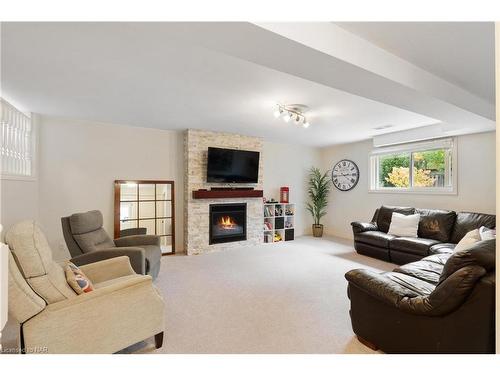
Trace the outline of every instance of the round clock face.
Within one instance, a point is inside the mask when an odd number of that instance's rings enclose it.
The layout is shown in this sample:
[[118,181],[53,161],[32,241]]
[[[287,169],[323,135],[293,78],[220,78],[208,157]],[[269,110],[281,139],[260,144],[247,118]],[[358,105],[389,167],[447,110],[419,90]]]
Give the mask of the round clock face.
[[352,161],[344,159],[335,164],[332,170],[332,182],[336,188],[342,191],[348,191],[354,188],[358,182],[359,178],[359,170],[356,164]]

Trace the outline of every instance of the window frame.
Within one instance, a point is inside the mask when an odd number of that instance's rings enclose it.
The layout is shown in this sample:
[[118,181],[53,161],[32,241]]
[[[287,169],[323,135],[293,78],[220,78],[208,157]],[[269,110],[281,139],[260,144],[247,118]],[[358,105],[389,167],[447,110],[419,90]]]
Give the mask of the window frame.
[[[430,141],[409,143],[398,145],[377,148],[370,153],[368,162],[369,170],[368,189],[370,193],[410,194],[449,195],[457,195],[458,191],[457,186],[458,177],[457,168],[457,144],[455,137],[447,138]],[[439,187],[417,187],[413,186],[413,153],[418,152],[433,151],[431,150],[450,149],[451,166],[444,172],[452,174],[450,175],[451,186]],[[379,187],[379,157],[397,153],[407,153],[410,157],[409,177],[411,186],[407,188],[391,187]]]
[[[30,113],[25,113],[19,110],[13,105],[6,100],[0,96],[0,107],[6,106],[11,108],[9,109],[18,113],[18,116],[22,116],[29,120],[30,124],[30,136],[31,158],[31,169],[29,175],[17,174],[8,173],[3,171],[1,164],[0,166],[0,180],[34,181],[36,181],[38,177],[38,159],[37,155],[38,149],[38,129],[37,122],[34,115]],[[3,114],[3,108],[0,108]],[[2,142],[0,138],[0,146]],[[0,154],[0,158],[2,157]],[[1,126],[0,129],[1,132]],[[1,133],[0,136],[1,139]]]

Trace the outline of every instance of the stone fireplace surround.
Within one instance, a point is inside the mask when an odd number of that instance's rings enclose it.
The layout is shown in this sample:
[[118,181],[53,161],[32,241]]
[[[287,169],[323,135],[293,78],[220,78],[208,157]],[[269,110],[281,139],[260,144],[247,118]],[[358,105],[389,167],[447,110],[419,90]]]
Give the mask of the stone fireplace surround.
[[[206,183],[207,151],[209,147],[215,147],[256,151],[260,152],[258,184],[240,185],[251,187],[255,189],[263,189],[263,139],[256,137],[252,137],[235,134],[205,131],[190,129],[184,133],[185,171],[185,189],[184,193],[185,201],[185,226],[184,230],[185,248],[188,255],[200,254],[237,247],[244,245],[255,245],[263,242],[262,230],[263,216],[263,198],[235,198],[213,199],[193,199],[192,194],[194,190],[225,186],[222,184]],[[247,203],[246,241],[209,244],[209,230],[210,204],[225,204],[228,203]]]

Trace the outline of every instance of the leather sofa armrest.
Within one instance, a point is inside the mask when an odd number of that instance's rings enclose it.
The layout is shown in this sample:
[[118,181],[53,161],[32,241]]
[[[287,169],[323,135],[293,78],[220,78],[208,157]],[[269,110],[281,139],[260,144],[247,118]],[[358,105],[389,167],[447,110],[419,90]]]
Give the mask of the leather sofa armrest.
[[149,245],[153,245],[160,246],[160,237],[155,235],[131,235],[133,236],[128,236],[120,238],[114,240],[116,246],[123,247],[134,246]]
[[403,301],[400,305],[401,310],[414,314],[432,316],[440,316],[448,314],[454,311],[460,307],[471,293],[479,279],[485,275],[486,271],[483,267],[477,266],[467,266],[458,270],[439,284],[429,296],[410,299]]
[[146,274],[146,261],[145,250],[139,247],[116,247],[112,248],[98,250],[80,255],[69,260],[79,267],[91,263],[93,263],[112,258],[127,256],[134,271],[138,274]]
[[387,304],[397,308],[401,300],[408,297],[413,297],[417,295],[414,292],[406,288],[395,282],[383,274],[364,269],[356,269],[350,271],[345,274],[345,278],[348,280],[349,284],[352,284],[365,292],[371,296]]
[[352,228],[354,233],[360,233],[368,231],[377,231],[378,229],[377,225],[373,222],[369,223],[355,221],[351,223]]

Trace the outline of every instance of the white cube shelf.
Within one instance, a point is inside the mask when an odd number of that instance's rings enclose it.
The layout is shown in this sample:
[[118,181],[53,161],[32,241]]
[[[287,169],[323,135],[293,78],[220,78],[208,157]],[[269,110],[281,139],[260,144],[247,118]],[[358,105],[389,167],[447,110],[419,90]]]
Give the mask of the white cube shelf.
[[294,203],[264,203],[264,213],[263,234],[265,243],[272,243],[276,242],[289,241],[294,239],[295,216],[296,212]]

